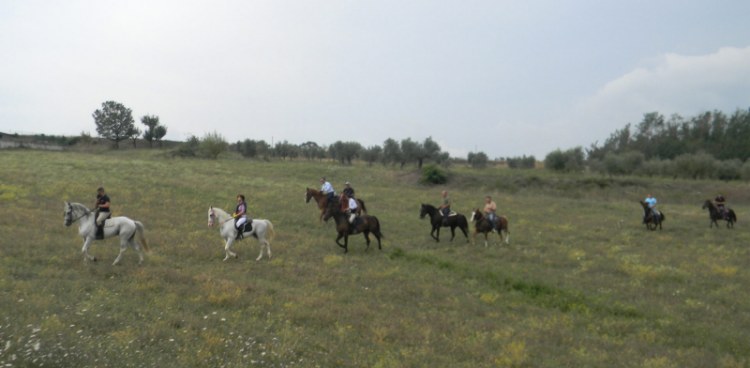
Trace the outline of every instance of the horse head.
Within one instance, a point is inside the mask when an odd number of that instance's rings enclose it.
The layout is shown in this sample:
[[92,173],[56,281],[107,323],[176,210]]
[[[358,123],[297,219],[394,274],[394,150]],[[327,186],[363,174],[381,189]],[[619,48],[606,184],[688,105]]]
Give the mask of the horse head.
[[423,204],[421,204],[419,216],[420,219],[422,219],[426,216],[427,212],[427,205]]
[[713,207],[713,203],[710,200],[706,199],[702,207],[702,209],[710,209]]
[[479,209],[475,209],[472,213],[470,220],[472,222],[477,221],[477,222],[482,220],[483,216]]
[[69,202],[65,201],[64,214],[64,225],[66,226],[70,226],[73,222],[73,213],[72,215],[73,210]]
[[213,227],[214,224],[216,220],[215,219],[215,214],[214,210],[212,206],[210,206],[208,212],[208,227]]
[[308,187],[306,189],[306,194],[305,203],[309,203],[309,202],[312,197],[313,193],[311,192],[314,190]]

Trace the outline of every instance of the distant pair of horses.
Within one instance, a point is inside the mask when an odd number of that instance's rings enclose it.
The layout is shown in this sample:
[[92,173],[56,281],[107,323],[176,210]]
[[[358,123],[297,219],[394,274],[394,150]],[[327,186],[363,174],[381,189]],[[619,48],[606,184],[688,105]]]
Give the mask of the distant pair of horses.
[[[719,227],[718,221],[723,220],[727,221],[726,226],[728,228],[733,228],[735,222],[737,222],[737,218],[735,213],[731,208],[727,208],[722,212],[712,201],[707,199],[704,202],[702,209],[707,209],[709,213],[710,223],[710,227],[714,226]],[[664,213],[660,211],[656,212],[651,209],[645,202],[641,201],[640,202],[644,210],[644,223],[649,230],[654,230],[658,227],[660,230],[662,227],[662,223],[665,219]]]
[[[455,237],[455,229],[459,228],[465,236],[467,242],[469,242],[468,233],[468,222],[465,216],[459,213],[456,213],[445,218],[435,206],[428,204],[421,204],[419,217],[422,219],[429,215],[431,228],[430,234],[435,241],[439,242],[440,227],[450,227],[451,231],[451,242]],[[472,212],[471,221],[475,223],[475,228],[474,239],[480,233],[484,234],[486,247],[488,244],[488,236],[493,230],[493,225],[478,208]],[[509,238],[508,221],[505,216],[497,216],[495,220],[494,229],[497,233],[501,241],[509,245]]]

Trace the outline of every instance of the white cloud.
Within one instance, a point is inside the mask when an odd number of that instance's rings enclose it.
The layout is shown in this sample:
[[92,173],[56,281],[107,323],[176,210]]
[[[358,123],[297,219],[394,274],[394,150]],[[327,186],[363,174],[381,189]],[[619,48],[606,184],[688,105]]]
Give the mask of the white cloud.
[[711,54],[692,56],[669,53],[643,64],[650,64],[638,68],[606,84],[592,96],[585,99],[576,109],[574,123],[579,128],[588,131],[582,135],[602,141],[609,134],[629,123],[638,123],[645,113],[658,112],[666,116],[676,113],[688,117],[705,111],[718,110],[730,113],[739,108],[744,109],[750,105],[750,47],[741,48],[725,47]]

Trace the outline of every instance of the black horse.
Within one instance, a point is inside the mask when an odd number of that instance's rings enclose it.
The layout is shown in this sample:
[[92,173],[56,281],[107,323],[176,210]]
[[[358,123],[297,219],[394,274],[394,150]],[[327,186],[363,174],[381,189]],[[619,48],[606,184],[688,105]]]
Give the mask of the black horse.
[[724,213],[721,212],[713,202],[709,200],[705,200],[702,209],[708,209],[710,218],[710,228],[715,224],[718,229],[719,226],[717,220],[727,220],[727,225],[726,223],[727,228],[733,228],[735,222],[737,222],[737,218],[735,213],[732,209],[727,207]]
[[457,213],[455,216],[449,216],[447,221],[443,224],[443,216],[434,206],[427,204],[421,204],[420,214],[420,218],[424,218],[426,215],[430,215],[430,221],[432,229],[430,235],[439,243],[439,239],[440,227],[451,227],[451,242],[455,237],[455,228],[457,227],[461,229],[465,236],[467,243],[469,242],[468,233],[468,223],[465,216]]
[[[382,250],[381,242],[381,238],[385,238],[381,232],[379,220],[375,216],[367,215],[362,215],[355,219],[354,223],[350,224],[348,220],[349,214],[342,211],[338,201],[334,200],[328,204],[322,219],[327,222],[330,218],[334,218],[338,235],[336,239],[336,243],[343,248],[346,254],[348,251],[348,236],[351,235],[362,233],[366,239],[367,249],[369,249],[370,241],[369,234],[372,233],[376,238],[378,242],[378,248]],[[343,238],[344,240],[343,244],[339,241]]]
[[640,203],[644,210],[644,223],[649,230],[654,230],[658,227],[661,231],[662,227],[662,223],[665,219],[665,214],[661,211],[652,210],[646,202],[640,200]]

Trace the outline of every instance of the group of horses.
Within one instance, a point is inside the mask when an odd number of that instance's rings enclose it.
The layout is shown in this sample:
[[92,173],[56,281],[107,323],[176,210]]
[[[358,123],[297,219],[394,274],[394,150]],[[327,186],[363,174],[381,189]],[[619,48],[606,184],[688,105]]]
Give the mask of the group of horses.
[[[378,248],[382,249],[381,240],[383,236],[378,218],[367,213],[364,201],[358,198],[357,218],[353,223],[349,223],[349,216],[341,207],[338,197],[334,196],[331,201],[326,194],[312,188],[306,188],[306,203],[314,199],[320,211],[319,220],[326,222],[333,217],[337,234],[335,241],[347,254],[349,235],[363,234],[368,250],[371,242],[369,235],[372,234],[378,242]],[[488,247],[488,234],[497,233],[500,241],[509,244],[508,219],[504,216],[496,216],[494,224],[478,209],[474,209],[469,220],[462,214],[453,212],[446,217],[434,206],[427,204],[421,204],[419,218],[423,219],[428,216],[431,228],[430,235],[436,242],[440,242],[440,229],[447,226],[451,231],[451,241],[454,241],[456,227],[462,231],[468,244],[469,222],[474,222],[474,238],[483,233],[485,247]],[[139,257],[139,264],[144,261],[143,250],[148,251],[148,245],[144,235],[144,227],[141,222],[121,216],[107,219],[104,225],[104,238],[119,236],[120,242],[120,251],[112,265],[119,264],[128,245],[136,250]],[[96,257],[90,255],[87,250],[96,238],[97,227],[95,224],[96,212],[79,203],[65,202],[64,213],[64,225],[69,226],[79,221],[79,234],[84,240],[82,251],[85,260],[96,261]],[[208,216],[208,227],[219,226],[221,238],[225,241],[225,261],[231,258],[237,258],[237,254],[231,250],[237,234],[232,215],[221,209],[209,205]],[[275,235],[273,224],[267,219],[252,219],[252,229],[242,235],[255,237],[260,244],[260,252],[256,260],[261,260],[264,252],[271,258],[270,242]],[[737,220],[735,212],[729,208],[722,212],[711,200],[706,200],[701,208],[709,211],[710,227],[719,227],[718,220],[725,220],[727,228],[732,228]],[[665,216],[663,212],[651,210],[645,202],[641,201],[644,211],[644,223],[649,230],[661,229]]]
[[[737,217],[733,209],[727,207],[725,211],[721,211],[715,203],[708,199],[703,202],[702,209],[707,209],[709,213],[710,223],[710,229],[714,226],[719,227],[718,221],[722,220],[726,221],[726,228],[733,228],[736,221],[737,223]],[[650,230],[662,229],[662,224],[665,219],[665,214],[661,211],[654,211],[643,201],[639,201],[644,211],[644,225]]]

